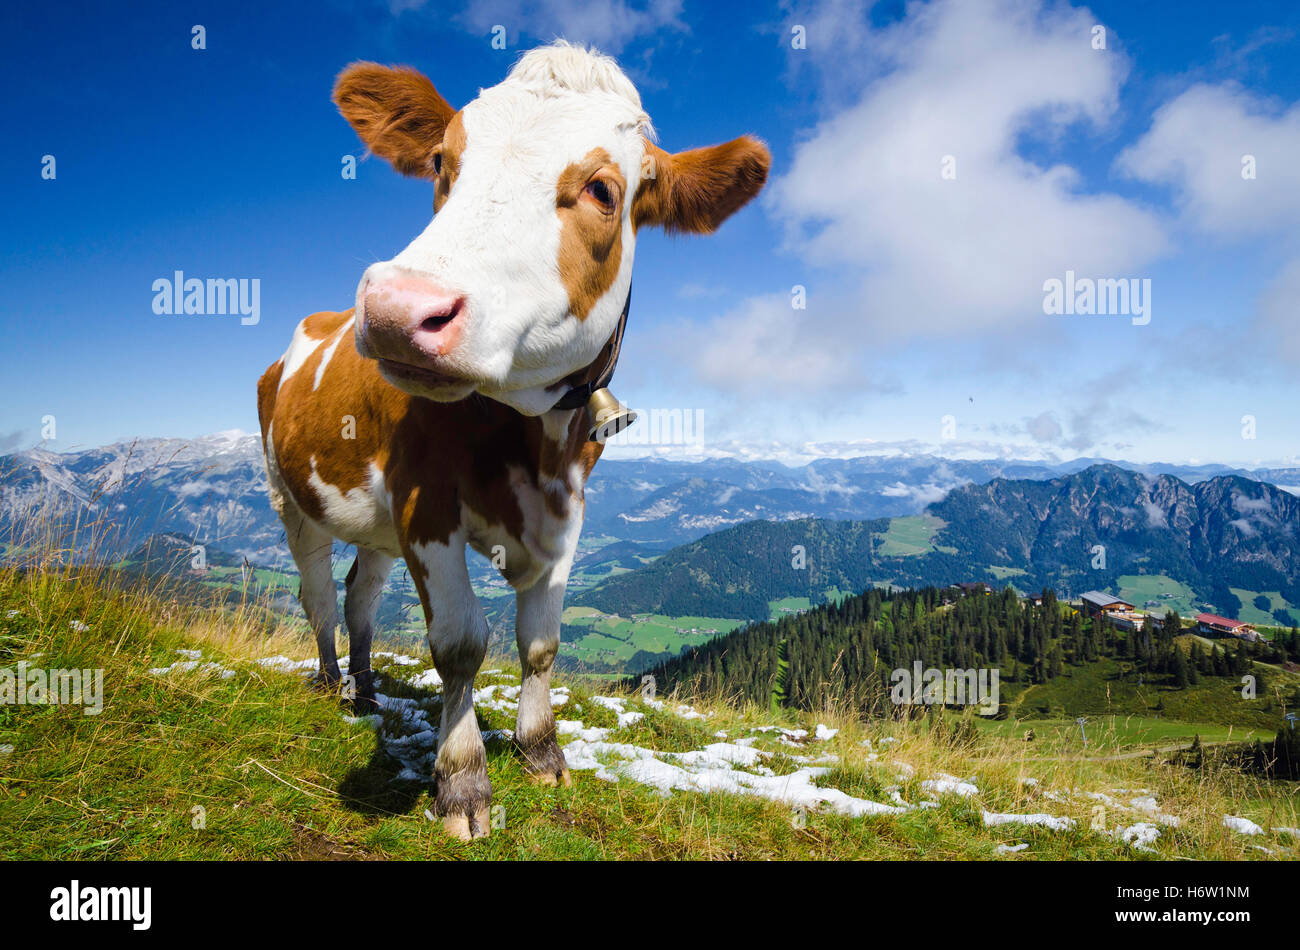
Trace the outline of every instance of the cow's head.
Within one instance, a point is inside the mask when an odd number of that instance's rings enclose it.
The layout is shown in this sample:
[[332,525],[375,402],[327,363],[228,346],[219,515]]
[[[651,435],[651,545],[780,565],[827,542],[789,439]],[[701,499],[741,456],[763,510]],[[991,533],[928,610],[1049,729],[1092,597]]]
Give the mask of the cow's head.
[[476,390],[532,416],[549,410],[567,390],[566,381],[593,363],[610,340],[629,292],[636,234],[639,226],[659,226],[672,231],[708,233],[755,195],[765,181],[771,157],[763,145],[750,137],[672,155],[652,144],[650,124],[634,86],[611,59],[562,42],[524,54],[505,80],[457,111],[446,102],[427,78],[413,70],[358,62],[340,74],[333,99],[370,150],[404,173],[434,182],[434,220],[394,259],[368,267],[357,289],[355,326],[358,351],[377,360],[385,379],[409,393],[441,401],[458,401]]

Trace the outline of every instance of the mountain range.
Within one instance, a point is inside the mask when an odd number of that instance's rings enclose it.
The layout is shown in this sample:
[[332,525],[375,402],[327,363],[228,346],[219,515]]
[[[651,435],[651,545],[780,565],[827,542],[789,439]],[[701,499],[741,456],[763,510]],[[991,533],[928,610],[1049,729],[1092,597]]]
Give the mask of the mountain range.
[[1300,497],[1267,482],[1222,474],[1191,484],[1169,475],[1150,475],[1100,463],[1075,473],[1046,479],[996,479],[960,486],[926,507],[922,517],[839,521],[811,519],[748,522],[673,549],[649,565],[611,577],[574,598],[574,603],[628,616],[645,613],[767,619],[772,601],[805,596],[812,603],[874,585],[918,587],[979,580],[998,587],[1008,582],[1025,592],[1051,588],[1067,596],[1091,589],[1141,589],[1143,575],[1167,586],[1182,585],[1194,592],[1197,604],[1235,617],[1243,607],[1238,591],[1264,598],[1286,624],[1289,608],[1300,603]]
[[[809,519],[857,520],[915,515],[964,484],[984,485],[996,479],[1043,480],[1083,471],[1098,460],[1080,459],[1058,464],[1010,460],[954,460],[928,455],[820,459],[802,466],[733,460],[601,459],[588,483],[585,536],[592,541],[634,541],[660,551],[751,520],[783,521]],[[0,531],[23,523],[26,512],[41,510],[68,518],[103,517],[118,529],[122,546],[133,549],[154,533],[178,533],[263,565],[283,565],[287,559],[278,519],[269,505],[259,437],[234,431],[192,439],[137,439],[91,449],[59,453],[38,447],[0,457]],[[1286,486],[1300,485],[1300,469],[1239,470],[1221,466],[1149,466],[1120,462],[1122,468],[1144,474],[1170,474],[1190,483],[1231,473]]]

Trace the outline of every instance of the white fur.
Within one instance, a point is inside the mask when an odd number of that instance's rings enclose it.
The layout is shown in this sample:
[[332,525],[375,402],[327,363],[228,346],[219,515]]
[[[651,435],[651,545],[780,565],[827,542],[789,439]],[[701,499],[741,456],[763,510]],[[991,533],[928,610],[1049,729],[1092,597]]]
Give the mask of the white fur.
[[[362,286],[409,272],[465,295],[467,302],[460,341],[448,358],[448,366],[478,382],[478,391],[532,416],[549,410],[561,393],[545,389],[592,362],[613,333],[630,285],[636,237],[631,222],[632,197],[639,182],[649,124],[633,85],[610,59],[564,43],[527,52],[503,82],[484,91],[461,111],[467,138],[458,176],[445,205],[423,232],[392,260],[371,265],[358,288],[358,308],[363,306]],[[615,281],[582,321],[571,315],[568,296],[558,266],[561,226],[556,205],[556,184],[564,168],[602,147],[619,167],[627,186],[622,209],[621,262]]]

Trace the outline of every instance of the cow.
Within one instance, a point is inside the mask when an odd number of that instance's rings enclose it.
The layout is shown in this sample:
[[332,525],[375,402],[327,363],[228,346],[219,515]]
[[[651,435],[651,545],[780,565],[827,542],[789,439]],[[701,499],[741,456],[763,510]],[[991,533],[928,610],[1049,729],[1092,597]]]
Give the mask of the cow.
[[319,651],[321,683],[336,689],[341,673],[335,650],[338,602],[330,563],[334,541],[355,546],[356,556],[344,586],[351,683],[358,708],[375,708],[370,649],[378,599],[396,558],[404,558],[422,606],[433,663],[444,685],[434,780],[435,813],[448,833],[464,840],[488,835],[491,795],[484,745],[473,707],[473,681],[487,650],[488,626],[467,574],[466,545],[492,559],[517,596],[516,636],[522,676],[514,741],[528,775],[545,784],[569,786],[570,776],[557,740],[550,695],[551,668],[559,646],[563,599],[583,520],[585,483],[602,450],[578,399],[607,380],[626,320],[636,236],[643,226],[679,233],[710,233],[762,189],[771,163],[768,149],[752,136],[673,154],[660,148],[633,83],[608,56],[562,41],[524,53],[501,82],[457,110],[415,69],[357,62],[339,74],[332,99],[368,149],[403,174],[433,182],[432,223],[400,253],[363,271],[351,310],[315,313],[298,324],[289,347],[258,381],[258,408],[270,495],[301,578],[300,599]]

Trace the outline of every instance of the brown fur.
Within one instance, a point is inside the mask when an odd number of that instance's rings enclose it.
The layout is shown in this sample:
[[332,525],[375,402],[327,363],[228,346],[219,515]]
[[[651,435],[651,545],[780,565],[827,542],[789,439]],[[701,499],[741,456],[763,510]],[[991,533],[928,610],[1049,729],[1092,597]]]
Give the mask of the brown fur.
[[[509,467],[521,468],[530,482],[566,477],[573,463],[579,461],[585,483],[602,447],[588,442],[577,412],[562,445],[545,438],[542,420],[523,416],[498,402],[477,395],[452,404],[411,397],[383,380],[374,361],[363,359],[356,351],[353,333],[345,325],[353,311],[315,314],[310,319],[315,325],[343,335],[317,389],[313,389],[317,369],[329,342],[322,343],[279,390],[282,363],[272,364],[259,383],[259,415],[264,441],[269,427],[276,459],[287,489],[302,511],[314,520],[323,517],[321,501],[310,483],[313,456],[317,476],[343,493],[368,484],[371,461],[382,469],[393,503],[399,536],[405,544],[446,542],[459,525],[461,501],[490,524],[501,525],[516,539],[524,532],[524,517],[509,479]],[[583,488],[565,481],[562,496],[546,495],[547,506],[558,512]],[[355,418],[355,439],[341,437],[347,415]]]
[[426,76],[409,67],[387,67],[371,62],[356,62],[338,76],[333,95],[334,102],[371,152],[387,160],[402,174],[431,179],[435,178],[430,160],[455,112]]
[[770,153],[761,142],[750,136],[742,136],[727,143],[671,154],[647,141],[646,147],[654,177],[643,177],[633,203],[633,226],[657,225],[669,232],[711,233],[727,218],[754,197],[764,185],[770,166]]
[[[595,304],[613,284],[621,265],[622,206],[627,184],[612,158],[603,148],[595,148],[580,161],[568,165],[557,181],[557,209],[561,222],[559,271],[569,296],[571,313],[580,320],[585,319]],[[606,183],[614,200],[613,208],[607,211],[584,189],[597,176]]]

